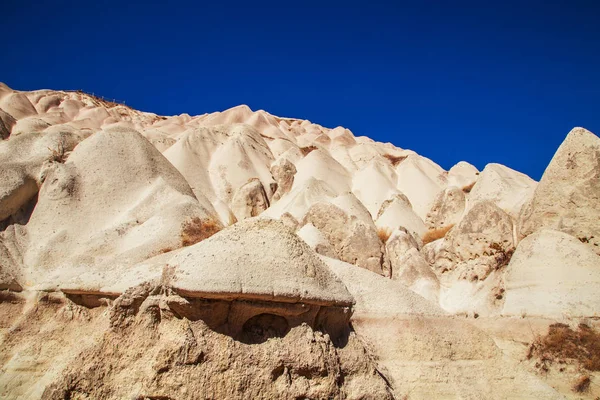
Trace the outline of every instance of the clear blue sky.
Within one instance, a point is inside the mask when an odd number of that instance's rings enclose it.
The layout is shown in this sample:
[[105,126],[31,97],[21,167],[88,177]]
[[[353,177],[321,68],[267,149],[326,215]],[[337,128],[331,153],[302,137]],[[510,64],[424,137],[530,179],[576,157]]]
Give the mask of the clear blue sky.
[[418,151],[447,169],[460,160],[467,160],[481,169],[489,162],[499,162],[539,179],[556,149],[572,126],[583,126],[600,135],[600,1],[447,1],[333,2],[323,1],[167,2],[163,4],[89,1],[67,2],[53,1],[28,4],[24,1],[4,0],[1,8],[3,37],[0,64],[0,79],[15,89],[80,89],[124,101],[138,109],[168,115],[186,112],[192,115],[220,110],[243,103],[278,115],[308,119],[328,127],[345,126],[355,133]]

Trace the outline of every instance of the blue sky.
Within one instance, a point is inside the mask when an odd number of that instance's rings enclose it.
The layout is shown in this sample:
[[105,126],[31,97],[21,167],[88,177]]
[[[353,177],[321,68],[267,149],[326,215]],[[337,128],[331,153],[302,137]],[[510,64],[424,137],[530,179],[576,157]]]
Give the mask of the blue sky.
[[538,179],[570,128],[580,125],[600,135],[600,1],[398,1],[204,2],[48,2],[35,4],[22,1],[4,0],[2,10],[3,41],[0,80],[17,90],[50,89],[78,89],[121,100],[138,109],[169,115],[182,113],[197,114],[221,110],[243,103],[254,109],[264,109],[276,115],[308,119],[328,127],[345,126],[355,133],[418,151],[446,168],[463,159],[482,169],[489,161],[502,163]]

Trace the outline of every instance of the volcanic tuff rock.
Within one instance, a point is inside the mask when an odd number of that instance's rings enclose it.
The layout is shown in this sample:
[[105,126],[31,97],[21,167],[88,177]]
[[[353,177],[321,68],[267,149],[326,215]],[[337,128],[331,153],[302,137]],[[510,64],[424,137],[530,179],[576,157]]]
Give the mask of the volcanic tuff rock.
[[448,187],[439,193],[436,197],[430,211],[427,215],[425,222],[430,229],[442,229],[445,227],[452,226],[459,222],[464,214],[466,203],[466,197],[464,191],[456,187]]
[[505,279],[506,285],[506,299],[502,311],[504,315],[552,315],[558,317],[565,315],[576,316],[600,316],[598,305],[600,301],[600,259],[588,245],[565,233],[543,229],[527,237],[520,243],[507,268]]
[[478,202],[486,200],[491,201],[514,218],[518,216],[522,207],[532,196],[537,183],[527,176],[502,165],[498,164],[488,164],[481,173],[477,181],[470,191],[469,198],[469,208]]
[[600,138],[582,128],[574,128],[568,135],[554,156],[543,175],[541,180],[531,199],[522,212],[520,231],[521,235],[526,236],[542,228],[556,229],[572,235],[588,245],[600,256]]
[[[600,269],[600,138],[580,127],[571,131],[539,182],[500,164],[488,164],[482,171],[463,161],[447,170],[415,152],[354,135],[343,127],[329,129],[309,121],[279,117],[243,106],[209,114],[164,116],[139,111],[83,93],[45,90],[20,93],[0,83],[0,397],[9,399],[102,398],[338,398],[342,399],[428,398],[598,398],[598,373],[570,360],[547,354],[540,360],[529,349],[554,323],[598,329]],[[589,378],[588,392],[574,393],[574,381]]]

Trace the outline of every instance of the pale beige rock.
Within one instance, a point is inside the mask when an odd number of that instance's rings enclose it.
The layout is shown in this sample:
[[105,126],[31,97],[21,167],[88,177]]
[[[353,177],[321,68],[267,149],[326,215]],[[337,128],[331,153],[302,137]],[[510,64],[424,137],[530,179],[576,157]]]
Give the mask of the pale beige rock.
[[295,175],[293,186],[295,188],[304,184],[308,181],[314,179],[318,179],[327,183],[338,195],[350,191],[351,187],[351,181],[352,177],[348,171],[332,157],[323,150],[318,149],[312,151],[296,164],[297,173]]
[[269,207],[269,202],[264,188],[259,179],[253,178],[247,183],[239,188],[234,195],[231,202],[231,209],[238,221],[248,218],[257,216]]
[[331,244],[328,240],[315,226],[310,223],[308,223],[298,230],[297,235],[309,245],[317,253],[329,257],[335,258],[337,257],[336,253]]
[[439,293],[439,280],[424,257],[420,254],[419,250],[423,245],[419,238],[416,238],[403,227],[394,231],[386,243],[386,249],[387,255],[390,261],[391,271],[391,278],[399,281],[420,295],[437,304]]
[[417,237],[422,237],[426,230],[426,227],[423,221],[413,210],[411,204],[403,194],[398,194],[383,203],[376,217],[375,223],[378,228],[386,231],[391,232],[400,227],[405,228]]
[[309,223],[316,227],[333,247],[338,258],[342,260],[382,275],[389,275],[389,264],[385,257],[384,246],[378,236],[373,224],[369,225],[354,216],[349,215],[342,209],[330,203],[317,203],[310,208],[300,224],[302,226]]
[[272,183],[275,183],[270,171],[270,166],[274,159],[268,147],[259,132],[247,125],[241,125],[222,126],[214,127],[213,130],[221,130],[223,143],[213,152],[208,169],[211,183],[215,190],[217,197],[226,203],[230,202],[237,189],[245,184],[252,178],[259,178],[270,199],[272,195]]
[[4,111],[5,110],[0,109],[0,139],[5,139],[9,137],[11,133],[13,127],[16,123],[16,120],[9,114]]
[[225,298],[253,298],[265,300],[276,299],[286,302],[303,302],[322,304],[351,305],[353,300],[344,287],[318,258],[313,250],[280,222],[266,219],[250,219],[236,224],[185,251],[178,254],[168,261],[168,265],[176,267],[170,284],[176,290],[194,297]]
[[[505,266],[519,238],[513,223],[522,205],[531,198],[536,182],[503,166],[491,164],[479,175],[474,166],[462,161],[448,171],[414,152],[354,135],[344,127],[329,129],[309,121],[279,117],[243,106],[212,114],[163,116],[138,111],[84,93],[43,90],[19,93],[0,83],[0,194],[0,211],[7,215],[0,223],[0,398],[51,398],[243,398],[388,398],[390,387],[397,398],[562,398],[557,392],[539,380],[532,361],[525,361],[528,340],[513,333],[516,321],[531,322],[538,333],[557,320],[574,325],[597,315],[594,243],[597,195],[594,191],[597,139],[583,130],[564,142],[572,157],[554,157],[570,168],[559,166],[534,200],[522,226],[534,232],[522,242],[510,267]],[[430,211],[429,226],[444,229],[456,223],[445,238],[423,245],[424,221]],[[553,373],[542,378],[568,397],[573,396],[568,374]],[[546,222],[585,233],[581,237],[539,230]],[[315,252],[355,263],[316,257]],[[544,326],[526,313],[547,318]],[[570,265],[571,275],[565,276],[560,264]],[[522,313],[515,307],[522,302],[530,308]],[[208,239],[224,225],[234,225]],[[61,137],[71,142],[59,149]],[[492,338],[469,324],[491,332]],[[596,398],[593,390],[582,397]]]
[[438,278],[431,268],[429,264],[423,257],[416,248],[410,248],[403,255],[396,259],[390,256],[390,260],[392,267],[392,279],[396,280],[405,285],[413,291],[430,301],[437,304],[439,299],[440,284]]
[[[277,316],[252,318],[243,325],[245,330],[239,339],[214,331],[199,315],[180,313],[184,308],[177,306],[188,299],[153,291],[153,287],[143,286],[129,291],[116,300],[110,312],[110,329],[105,329],[94,345],[89,346],[67,365],[63,362],[63,371],[43,390],[42,399],[60,399],[84,396],[91,398],[146,398],[213,399],[279,398],[284,399],[312,398],[351,399],[393,399],[387,383],[378,373],[369,353],[356,334],[347,330],[343,345],[333,341],[330,336],[303,324],[287,327],[278,324]],[[228,317],[222,308],[208,303],[198,303],[193,306],[205,313],[211,323],[220,316]],[[16,391],[12,384],[6,389]],[[229,308],[234,309],[237,303],[232,303]]]
[[434,264],[438,253],[442,250],[444,242],[443,238],[436,240],[423,245],[421,249],[421,253],[424,257],[427,262],[432,265]]
[[286,212],[281,215],[279,219],[282,223],[292,231],[296,231],[298,227],[299,222],[289,213]]
[[416,155],[410,155],[396,167],[396,171],[398,179],[398,189],[408,197],[416,214],[424,220],[436,195],[447,185],[447,178],[444,170],[427,158]]
[[454,165],[448,172],[448,185],[457,187],[461,189],[469,190],[473,186],[477,180],[480,173],[476,167],[466,162],[462,161]]
[[400,191],[396,188],[397,177],[395,172],[391,166],[383,160],[379,161],[373,160],[353,175],[352,190],[356,196],[365,206],[371,214],[373,219],[378,218],[378,213],[386,201],[397,195],[400,195]]
[[149,257],[162,248],[181,246],[184,223],[198,217],[198,223],[209,221],[218,229],[219,225],[207,211],[201,207],[186,181],[151,144],[135,131],[117,129],[98,132],[78,145],[65,164],[54,162],[46,168],[37,204],[27,226],[29,246],[22,252],[29,286],[39,284],[50,287],[58,287],[73,276],[81,276],[82,271],[93,272],[97,267],[101,270],[118,268],[118,263],[113,264],[109,261],[121,256],[130,265]]
[[14,92],[3,96],[0,100],[0,108],[13,117],[18,120],[28,116],[37,114],[35,107],[31,103],[25,94],[18,92]]
[[14,136],[0,143],[0,162],[3,166],[0,170],[0,221],[5,219],[14,214],[35,196],[41,183],[43,165],[48,162],[53,162],[57,160],[63,161],[67,158],[69,153],[83,137],[81,135],[68,132],[58,132],[56,133],[39,134],[33,133]]
[[401,227],[393,231],[390,236],[386,242],[386,251],[391,260],[398,259],[404,255],[409,249],[413,248],[418,250],[423,246],[422,242],[405,228]]
[[505,279],[506,299],[502,311],[502,315],[521,316],[542,316],[559,318],[563,317],[600,316],[598,306],[600,302],[600,258],[591,248],[574,237],[558,231],[544,229],[537,231],[520,242],[507,268]]
[[295,185],[292,191],[286,194],[278,201],[273,204],[268,210],[263,213],[264,217],[277,218],[286,213],[290,214],[297,220],[301,220],[306,214],[312,205],[321,202],[329,202],[338,195],[335,192],[326,182],[313,178],[305,181],[302,185]]
[[532,197],[537,183],[526,175],[499,164],[488,164],[481,173],[476,183],[471,190],[468,199],[467,210],[481,201],[491,201],[514,218],[517,218],[524,204]]
[[466,204],[466,200],[464,192],[460,189],[456,187],[449,187],[440,192],[436,197],[434,201],[431,209],[427,215],[425,222],[429,229],[441,229],[445,227],[454,225],[460,221],[464,213]]
[[289,192],[292,188],[294,180],[294,176],[297,171],[295,166],[288,159],[284,158],[280,158],[272,164],[270,169],[273,176],[277,184],[277,189],[273,196],[274,200],[277,200],[281,198],[281,196]]
[[433,267],[440,281],[440,306],[449,312],[485,315],[496,315],[501,311],[502,301],[502,279],[505,268],[509,261],[515,248],[513,219],[492,202],[485,201],[477,204],[470,209],[460,222],[451,229],[438,247],[433,249],[435,256]]
[[600,197],[600,139],[592,133],[582,128],[574,128],[568,135],[557,151],[543,175],[530,203],[525,206],[520,218],[520,235],[525,236],[543,228],[553,229],[565,232],[581,240],[593,249],[600,256]]
[[448,271],[459,270],[459,279],[474,280],[483,280],[495,269],[507,264],[515,247],[513,233],[513,224],[511,218],[493,203],[488,201],[483,201],[473,206],[459,223],[450,230],[444,239],[442,248],[437,255],[435,266],[442,274]]
[[337,260],[321,257],[344,283],[356,301],[351,321],[356,332],[367,341],[378,360],[378,370],[388,378],[396,398],[426,399],[439,398],[454,398],[517,399],[526,398],[559,399],[564,398],[552,388],[514,362],[504,356],[490,337],[480,330],[462,320],[448,316],[437,306],[414,293],[400,283],[352,266]]

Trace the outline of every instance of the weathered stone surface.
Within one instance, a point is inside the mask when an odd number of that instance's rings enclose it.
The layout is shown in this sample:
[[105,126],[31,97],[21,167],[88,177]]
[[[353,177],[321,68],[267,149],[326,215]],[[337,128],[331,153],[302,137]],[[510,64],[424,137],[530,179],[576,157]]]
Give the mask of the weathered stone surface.
[[384,257],[385,252],[384,245],[379,238],[373,224],[369,225],[353,216],[349,216],[344,210],[330,203],[317,203],[311,207],[300,224],[301,226],[310,223],[318,229],[327,239],[334,249],[337,257],[341,260],[383,275],[389,275],[388,261]]
[[449,187],[439,193],[434,200],[433,205],[426,218],[425,223],[429,229],[440,229],[458,223],[462,217],[465,210],[466,202],[464,191],[456,187]]
[[398,194],[383,203],[375,220],[376,225],[378,229],[391,232],[399,228],[405,228],[415,236],[420,237],[425,233],[426,227],[423,221],[414,211],[407,197],[402,194]]
[[454,186],[459,188],[468,192],[473,186],[477,180],[480,174],[476,167],[464,161],[461,161],[448,170],[448,186]]
[[479,176],[478,180],[469,193],[467,209],[482,201],[490,201],[514,218],[517,218],[523,206],[532,196],[537,183],[526,175],[499,164],[491,163],[486,166]]
[[234,195],[231,204],[231,208],[238,221],[248,218],[257,216],[269,207],[269,201],[264,188],[260,180],[255,178],[239,188]]
[[438,304],[440,285],[438,278],[431,268],[429,264],[423,257],[416,248],[411,248],[397,259],[390,258],[392,266],[392,279],[399,281],[416,293],[433,302]]
[[519,316],[525,315],[534,316],[551,316],[557,318],[565,317],[600,316],[598,306],[600,302],[600,258],[589,245],[580,242],[577,238],[558,231],[542,229],[520,241],[507,269],[505,279],[506,298],[502,313],[504,315]]
[[565,232],[577,238],[592,248],[600,256],[600,139],[592,133],[582,128],[574,128],[568,135],[557,151],[542,177],[531,200],[524,208],[520,218],[520,235],[525,236],[543,228],[553,229]]
[[274,178],[277,183],[277,189],[273,195],[273,199],[276,200],[280,199],[282,195],[289,192],[292,188],[294,180],[294,176],[297,171],[295,165],[285,158],[280,158],[271,165],[271,172]]
[[459,279],[474,280],[484,280],[492,271],[508,264],[511,255],[515,248],[513,236],[513,222],[507,214],[490,201],[485,201],[477,204],[464,216],[460,223],[451,229],[445,238],[441,250],[436,254],[435,266],[440,273],[456,270],[459,274]]
[[[195,116],[184,114],[166,117],[139,111],[80,92],[15,91],[0,83],[0,282],[0,398],[48,399],[303,398],[364,399],[417,398],[554,399],[570,396],[575,365],[561,364],[541,375],[526,354],[526,345],[558,319],[573,325],[582,322],[598,328],[597,224],[598,216],[598,139],[587,131],[575,129],[560,148],[534,196],[535,181],[498,164],[489,164],[480,175],[472,165],[460,162],[449,171],[412,151],[358,136],[343,128],[330,129],[308,121],[278,117],[243,105],[219,112]],[[519,238],[515,223],[522,206],[533,197],[518,221],[525,238],[507,267]],[[588,398],[598,397],[592,386]],[[547,225],[560,231],[539,230]]]

